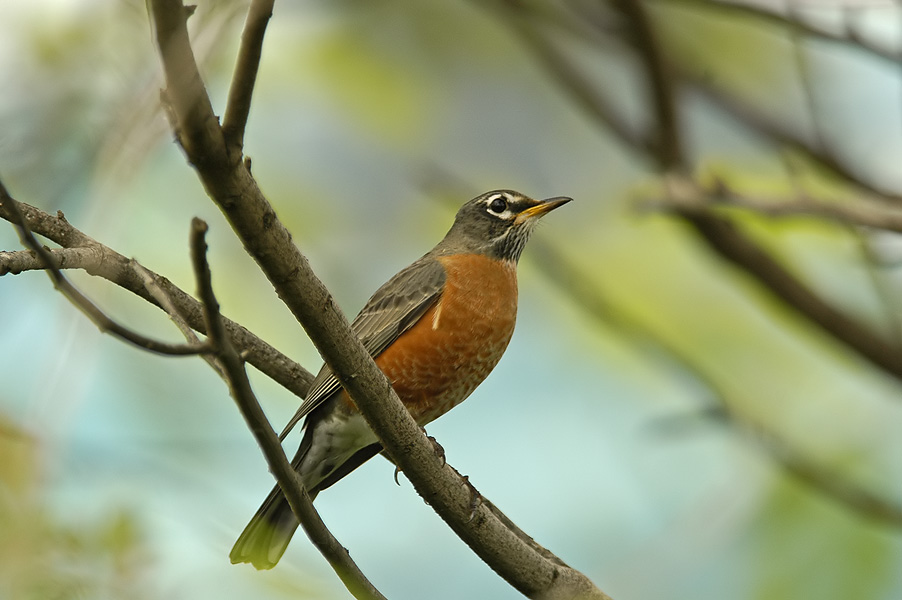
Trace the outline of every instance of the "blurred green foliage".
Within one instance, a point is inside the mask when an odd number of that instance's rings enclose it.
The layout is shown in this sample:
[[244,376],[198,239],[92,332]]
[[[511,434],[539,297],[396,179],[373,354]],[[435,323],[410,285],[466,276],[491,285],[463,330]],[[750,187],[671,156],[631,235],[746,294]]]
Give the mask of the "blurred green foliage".
[[125,510],[108,507],[103,518],[90,523],[72,522],[75,515],[58,515],[46,505],[47,487],[40,458],[41,446],[33,437],[3,417],[0,427],[0,527],[0,597],[13,599],[34,600],[77,598],[129,598],[142,599],[158,597],[151,579],[152,563],[143,535],[133,515]]

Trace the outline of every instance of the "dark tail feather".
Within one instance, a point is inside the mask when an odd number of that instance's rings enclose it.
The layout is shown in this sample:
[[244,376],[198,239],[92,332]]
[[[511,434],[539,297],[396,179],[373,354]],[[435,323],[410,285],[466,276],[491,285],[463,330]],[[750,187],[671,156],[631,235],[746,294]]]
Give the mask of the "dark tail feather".
[[233,564],[242,563],[251,563],[256,569],[271,569],[276,565],[286,549],[299,524],[280,488],[276,485],[239,537],[230,553],[230,559]]
[[[256,569],[271,569],[276,565],[284,553],[299,524],[282,492],[280,487],[276,485],[241,534],[230,552],[230,559],[233,564],[242,563],[251,563]],[[315,498],[318,492],[330,486],[381,451],[381,444],[374,443],[359,450],[349,459],[337,467],[324,478],[307,490],[311,500]],[[307,428],[297,453],[292,461],[292,467],[300,472],[300,466],[312,443],[312,428]]]

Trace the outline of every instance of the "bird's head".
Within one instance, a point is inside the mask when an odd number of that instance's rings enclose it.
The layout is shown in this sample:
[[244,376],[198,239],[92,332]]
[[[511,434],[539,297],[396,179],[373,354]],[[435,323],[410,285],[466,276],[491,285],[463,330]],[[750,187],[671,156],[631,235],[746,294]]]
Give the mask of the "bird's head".
[[482,194],[464,204],[458,211],[453,225],[436,250],[442,253],[465,253],[482,254],[503,260],[517,262],[532,231],[542,216],[570,201],[570,197],[556,197],[543,200],[536,200],[512,190],[496,190]]

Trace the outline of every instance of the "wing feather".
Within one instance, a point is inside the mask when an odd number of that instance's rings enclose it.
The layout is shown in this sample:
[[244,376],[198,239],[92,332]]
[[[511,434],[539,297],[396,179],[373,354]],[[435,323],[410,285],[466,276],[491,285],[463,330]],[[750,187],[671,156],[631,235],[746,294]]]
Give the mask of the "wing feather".
[[[437,301],[444,286],[446,276],[442,263],[427,255],[401,271],[375,292],[351,324],[351,328],[374,358],[380,354],[403,333],[412,327]],[[280,440],[284,438],[298,422],[340,389],[340,383],[327,365],[323,365],[310,387],[306,398],[280,435]]]

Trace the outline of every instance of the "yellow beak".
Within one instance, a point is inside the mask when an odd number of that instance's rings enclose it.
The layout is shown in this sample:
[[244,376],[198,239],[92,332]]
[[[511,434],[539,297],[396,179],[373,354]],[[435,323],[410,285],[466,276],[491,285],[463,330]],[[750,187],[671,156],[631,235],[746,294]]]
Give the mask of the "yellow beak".
[[555,197],[542,200],[536,204],[524,210],[517,215],[515,222],[519,224],[525,221],[540,217],[549,212],[571,201],[571,197]]

